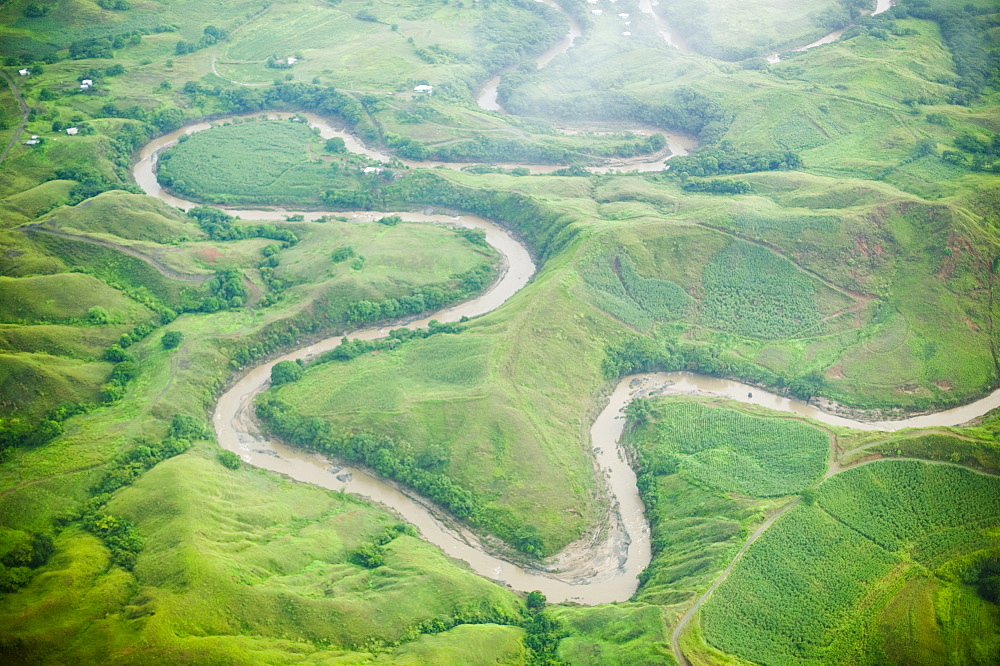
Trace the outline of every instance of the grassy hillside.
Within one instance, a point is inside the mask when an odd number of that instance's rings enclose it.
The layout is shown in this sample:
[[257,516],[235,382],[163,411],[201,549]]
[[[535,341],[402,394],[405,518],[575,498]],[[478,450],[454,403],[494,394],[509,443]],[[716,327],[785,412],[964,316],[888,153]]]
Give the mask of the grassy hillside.
[[[498,310],[447,332],[321,363],[263,396],[301,444],[343,455],[370,434],[386,444],[369,464],[386,474],[418,467],[442,507],[526,557],[547,555],[599,530],[608,501],[594,466],[588,427],[620,375],[649,370],[692,370],[887,415],[967,403],[997,387],[994,287],[998,253],[996,10],[988,1],[902,2],[872,19],[832,1],[672,2],[651,7],[681,32],[684,50],[674,49],[636,3],[512,0],[473,2],[177,1],[13,0],[0,7],[0,57],[12,83],[0,86],[0,151],[14,135],[25,99],[28,123],[0,167],[0,662],[88,663],[671,664],[678,649],[690,663],[989,663],[997,651],[998,416],[990,413],[971,426],[882,433],[833,428],[719,400],[692,396],[634,402],[626,430],[655,552],[633,599],[619,604],[546,606],[470,573],[377,505],[255,470],[213,443],[207,415],[234,372],[321,336],[442,306],[479,292],[503,268],[477,235],[390,219],[378,225],[332,214],[314,222],[296,221],[297,208],[477,213],[507,226],[525,242],[539,266],[533,281]],[[202,209],[189,216],[139,192],[128,171],[147,140],[203,119],[220,125],[186,139],[160,159],[161,177],[174,190],[202,201],[283,208],[262,224]],[[301,122],[253,120],[271,111],[320,113],[377,150],[407,159],[372,177],[360,172],[372,161],[324,143]],[[578,166],[655,152],[667,130],[701,149],[654,173],[589,173]],[[539,69],[532,59],[566,34],[569,16],[583,31],[574,46]],[[790,51],[846,21],[856,23],[839,41],[804,52]],[[476,105],[481,84],[499,73],[501,113]],[[575,166],[549,176],[492,164]],[[418,168],[423,159],[480,164],[464,170]],[[778,64],[758,57],[783,50]]]
[[155,199],[119,191],[108,191],[72,207],[60,208],[44,218],[41,225],[68,233],[85,234],[91,233],[108,234],[124,239],[166,244],[181,242],[203,237],[203,233],[193,225],[191,220],[178,211]]

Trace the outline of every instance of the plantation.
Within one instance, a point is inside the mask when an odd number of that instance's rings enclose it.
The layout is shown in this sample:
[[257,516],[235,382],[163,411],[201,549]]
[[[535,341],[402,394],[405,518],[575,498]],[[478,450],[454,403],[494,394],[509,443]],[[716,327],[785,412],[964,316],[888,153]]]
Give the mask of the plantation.
[[179,194],[200,201],[225,204],[260,204],[309,205],[317,202],[318,193],[333,188],[352,189],[360,178],[360,168],[349,163],[331,162],[320,158],[319,140],[306,124],[278,121],[252,121],[226,125],[195,134],[161,156],[158,173],[159,181]]
[[651,421],[637,432],[633,441],[638,453],[644,460],[643,465],[651,474],[660,475],[676,471],[683,477],[699,485],[752,497],[766,497],[790,494],[800,491],[817,479],[824,471],[829,449],[829,437],[819,429],[791,419],[754,417],[731,410],[705,406],[689,402],[658,403],[645,417]]
[[738,565],[705,606],[702,623],[707,641],[721,649],[758,662],[781,663],[790,661],[837,662],[862,656],[864,646],[854,642],[857,637],[850,629],[866,620],[856,610],[877,593],[876,582],[890,575],[898,561],[892,555],[814,507],[801,506],[795,508],[768,532],[766,541],[750,549]]
[[820,323],[816,308],[813,284],[789,263],[766,249],[744,243],[732,243],[713,257],[706,267],[703,280],[706,293],[701,319],[706,325],[741,335],[771,339],[802,336],[816,333]]
[[[839,474],[818,487],[814,505],[799,505],[782,518],[759,544],[754,545],[704,607],[702,622],[707,640],[718,647],[755,661],[782,662],[790,659],[812,661],[878,660],[882,647],[872,640],[856,640],[866,636],[866,627],[885,604],[887,613],[893,611],[893,598],[906,580],[925,577],[924,570],[909,563],[911,558],[943,575],[951,594],[965,595],[954,565],[971,555],[996,550],[996,537],[986,536],[1000,520],[998,480],[951,467],[908,461],[876,463]],[[951,659],[976,661],[990,652],[1000,640],[995,631],[989,631],[964,644],[935,627],[933,633]],[[943,590],[925,600],[912,600],[913,612],[925,613],[944,604]],[[972,618],[960,634],[974,626]],[[813,581],[802,587],[800,580]]]

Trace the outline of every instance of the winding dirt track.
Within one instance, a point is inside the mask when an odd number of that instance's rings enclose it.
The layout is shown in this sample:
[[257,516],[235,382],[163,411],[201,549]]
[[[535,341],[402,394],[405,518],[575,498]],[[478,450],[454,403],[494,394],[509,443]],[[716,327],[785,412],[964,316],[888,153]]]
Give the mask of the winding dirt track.
[[180,272],[171,268],[155,257],[140,252],[132,248],[106,240],[78,234],[74,234],[46,227],[40,224],[28,224],[20,228],[29,233],[42,233],[72,240],[110,248],[140,260],[146,263],[166,277],[177,280],[202,283],[211,278],[212,274],[204,274],[200,275]]
[[14,81],[8,73],[4,70],[0,68],[0,75],[5,79],[17,101],[20,108],[22,117],[18,126],[2,153],[0,153],[0,162],[2,162],[7,156],[19,139],[26,125],[29,115],[29,108]]

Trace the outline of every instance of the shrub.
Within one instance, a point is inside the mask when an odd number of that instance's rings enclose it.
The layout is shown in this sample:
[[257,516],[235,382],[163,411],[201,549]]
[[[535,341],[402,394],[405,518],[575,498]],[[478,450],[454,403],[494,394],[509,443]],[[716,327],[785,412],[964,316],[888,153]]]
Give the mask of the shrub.
[[183,339],[183,334],[178,331],[171,331],[164,333],[161,339],[161,344],[164,349],[168,350],[173,349],[179,346]]
[[240,468],[241,464],[241,459],[236,453],[227,450],[223,450],[218,453],[218,459],[221,464],[231,470],[236,470]]
[[273,366],[271,372],[271,383],[275,386],[295,381],[301,378],[303,371],[300,365],[292,361],[281,361]]

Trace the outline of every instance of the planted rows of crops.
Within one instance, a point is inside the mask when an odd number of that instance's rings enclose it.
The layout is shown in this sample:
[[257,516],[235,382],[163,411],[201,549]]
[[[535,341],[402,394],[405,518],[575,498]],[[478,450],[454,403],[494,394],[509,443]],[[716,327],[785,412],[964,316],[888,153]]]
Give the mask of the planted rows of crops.
[[764,538],[750,548],[702,608],[702,625],[708,642],[721,649],[758,663],[841,663],[847,657],[832,646],[838,635],[844,636],[859,603],[870,591],[872,585],[890,573],[898,561],[894,556],[848,527],[836,521],[816,506],[798,505],[769,529]]
[[705,294],[702,310],[702,322],[707,326],[742,335],[767,339],[798,337],[817,333],[821,325],[815,299],[815,289],[810,279],[787,260],[761,247],[741,241],[733,241],[724,249],[712,257],[705,269],[703,279]]
[[672,321],[684,318],[690,311],[693,300],[681,287],[672,282],[638,274],[629,255],[624,252],[616,257],[598,256],[581,267],[581,272],[597,306],[627,324],[646,330],[656,321]]
[[835,517],[888,550],[895,551],[905,549],[911,542],[937,531],[986,522],[1000,523],[1000,478],[973,474],[956,467],[930,465],[909,460],[890,463],[863,466],[838,475],[825,482],[819,490],[818,501],[823,508]]
[[651,407],[653,424],[648,430],[640,430],[637,439],[638,450],[648,461],[649,472],[659,475],[677,471],[690,480],[726,492],[734,492],[753,497],[779,496],[800,491],[824,473],[830,440],[823,431],[795,420],[752,416],[733,410],[706,406],[692,402],[670,401]]
[[317,139],[312,130],[303,123],[272,121],[255,121],[222,126],[192,135],[161,155],[158,176],[161,183],[179,193],[199,200],[226,204],[234,202],[266,204],[279,203],[310,203],[316,201],[319,193],[331,188],[352,188],[355,179],[323,162],[310,158],[306,148]]
[[[877,654],[877,647],[862,642],[873,619],[907,576],[924,574],[926,566],[947,578],[962,577],[998,547],[995,527],[1000,524],[1000,478],[981,475],[956,467],[912,461],[885,461],[848,470],[825,481],[811,498],[815,503],[796,506],[751,547],[704,606],[702,622],[706,638],[716,647],[759,663],[817,662],[836,663],[862,660],[862,654]],[[913,568],[912,560],[924,567]]]

